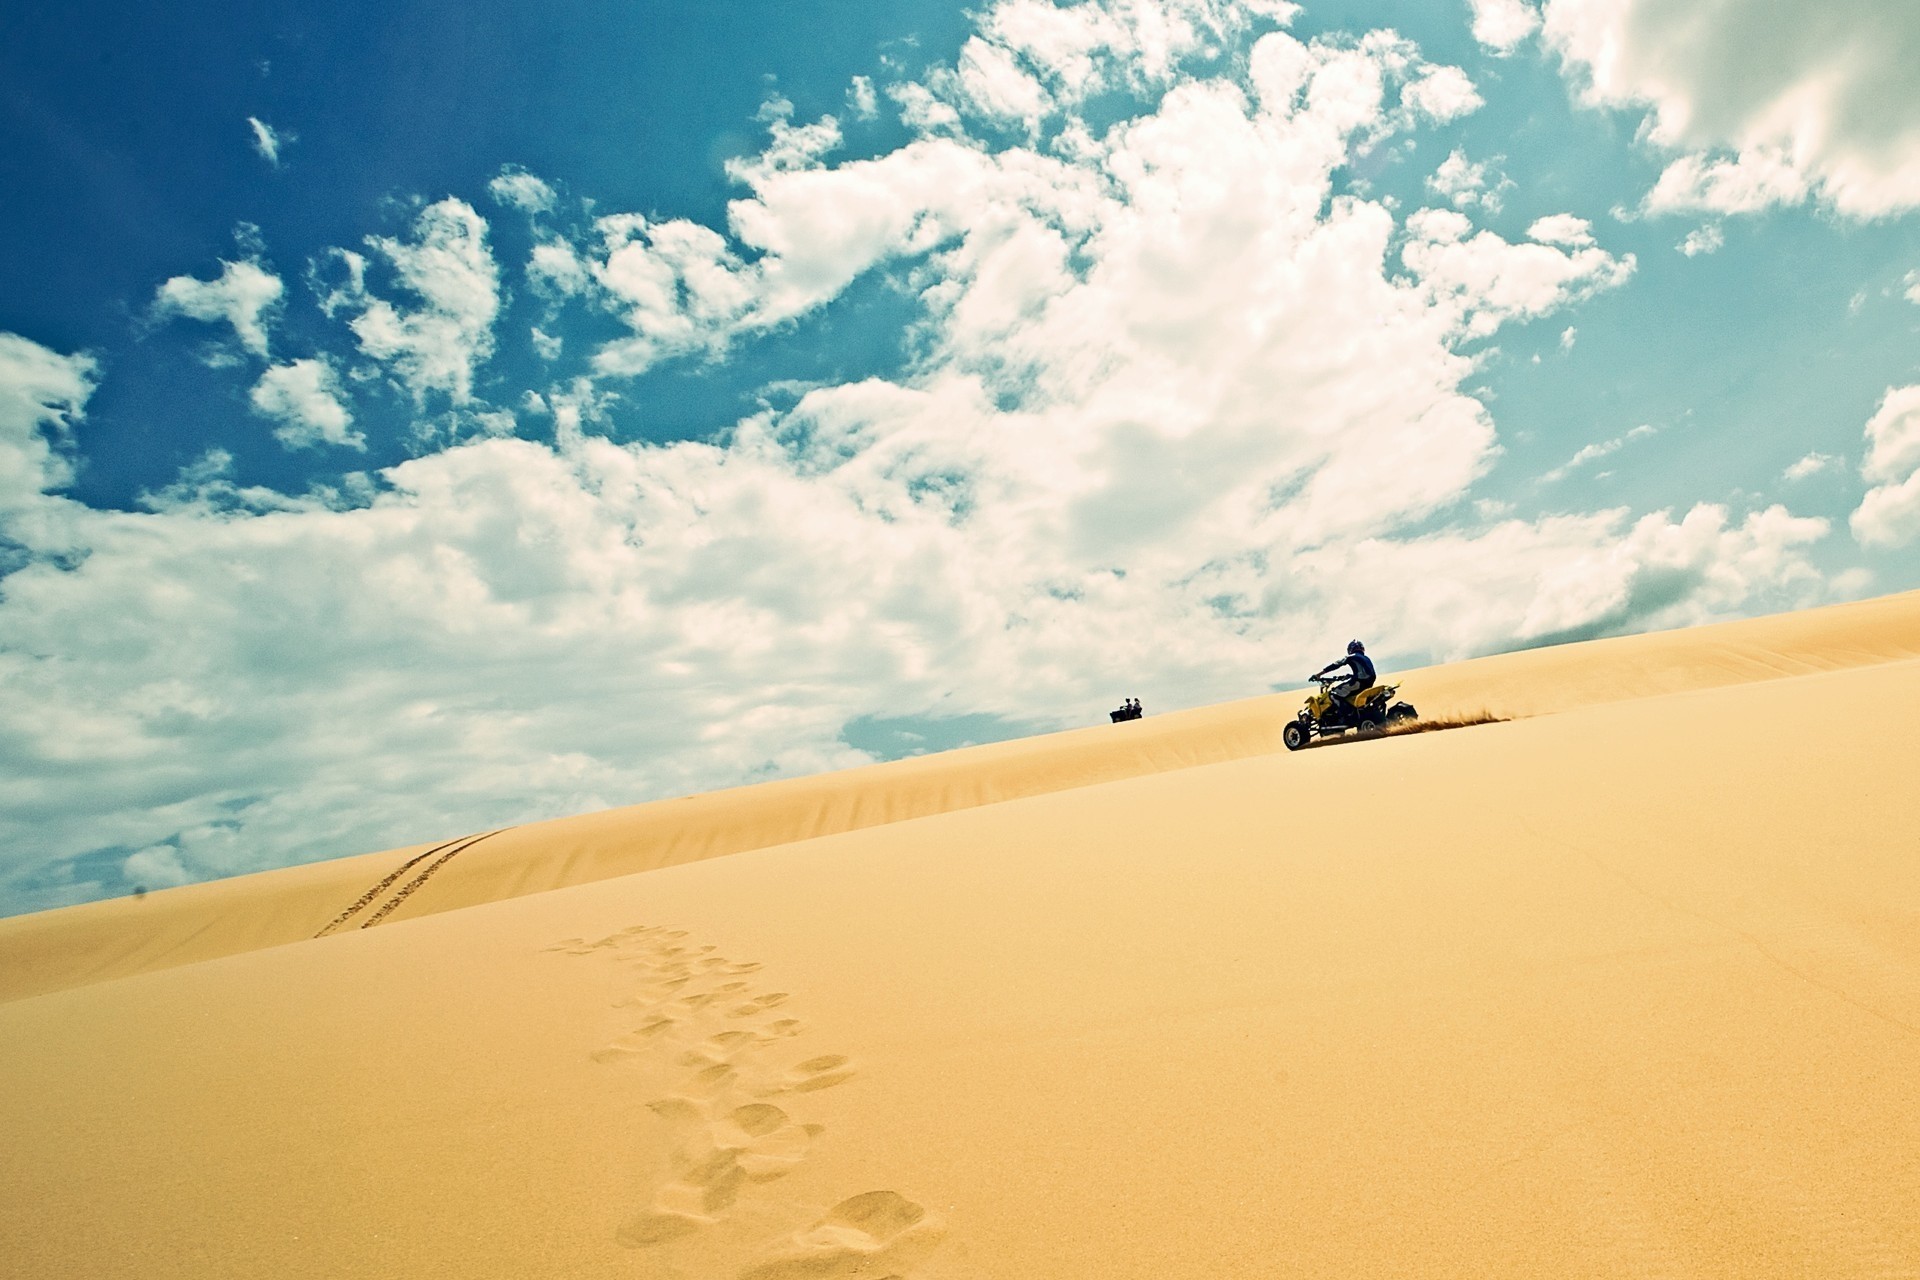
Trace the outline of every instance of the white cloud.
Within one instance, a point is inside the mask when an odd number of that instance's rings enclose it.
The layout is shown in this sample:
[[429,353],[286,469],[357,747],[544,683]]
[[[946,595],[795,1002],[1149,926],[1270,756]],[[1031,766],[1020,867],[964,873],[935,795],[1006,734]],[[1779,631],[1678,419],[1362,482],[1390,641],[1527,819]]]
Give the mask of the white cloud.
[[1578,334],[1577,327],[1569,326],[1562,331],[1559,341],[1559,347],[1562,352],[1570,352],[1576,344]]
[[1904,296],[1910,302],[1920,305],[1920,270],[1908,272],[1903,278]]
[[62,356],[17,335],[0,331],[0,531],[15,541],[27,541],[29,535],[15,531],[15,524],[34,519],[42,492],[65,487],[73,478],[72,466],[47,438],[64,441],[95,388],[98,370],[94,360],[83,355]]
[[527,277],[537,291],[551,298],[564,298],[584,293],[592,283],[589,270],[572,245],[562,240],[556,239],[541,242],[535,246],[526,269]]
[[285,291],[282,280],[255,262],[246,260],[234,262],[223,261],[221,276],[208,282],[188,276],[171,277],[158,288],[152,310],[156,317],[181,316],[208,322],[228,322],[245,349],[261,357],[268,356],[270,320]]
[[1001,45],[983,40],[977,36],[968,40],[961,53],[958,71],[960,91],[969,104],[988,118],[1023,124],[1031,132],[1037,132],[1041,120],[1052,112],[1052,97],[1036,78],[1020,66],[1014,54]]
[[1445,199],[1458,210],[1481,204],[1496,212],[1500,202],[1495,192],[1488,191],[1489,179],[1487,164],[1470,163],[1462,150],[1455,148],[1427,180],[1427,189]]
[[1849,521],[1855,538],[1864,546],[1901,546],[1920,536],[1920,384],[1889,389],[1864,429],[1868,447],[1861,474],[1872,486]]
[[443,392],[458,406],[471,399],[474,370],[493,353],[493,324],[499,308],[498,271],[486,242],[487,224],[466,202],[450,197],[424,208],[416,219],[411,240],[369,236],[368,245],[390,265],[397,284],[420,299],[420,306],[404,310],[371,292],[366,283],[367,258],[347,250],[334,251],[348,278],[322,300],[329,315],[344,311],[354,314],[349,324],[362,353],[386,365],[420,404],[431,391]]
[[1537,237],[1533,243],[1511,244],[1488,230],[1472,234],[1472,223],[1457,211],[1428,209],[1416,212],[1407,219],[1408,240],[1401,257],[1439,313],[1447,315],[1454,331],[1469,337],[1486,337],[1507,322],[1546,315],[1592,293],[1623,284],[1636,266],[1631,254],[1618,259],[1591,243],[1572,248],[1538,241],[1538,236],[1578,239],[1587,224],[1566,214],[1536,221],[1530,233]]
[[1468,0],[1472,15],[1472,34],[1478,42],[1499,54],[1508,54],[1540,28],[1541,20],[1538,10],[1526,0]]
[[1673,4],[1658,0],[1547,0],[1544,39],[1560,54],[1592,104],[1651,108],[1651,141],[1686,154],[1662,177],[1654,207],[1743,212],[1800,199],[1809,191],[1850,217],[1879,217],[1920,206],[1920,102],[1911,91],[1911,69],[1920,59],[1920,6],[1873,0],[1831,0],[1813,7],[1772,0],[1724,0],[1712,5]]
[[1654,214],[1703,212],[1729,214],[1759,212],[1775,205],[1794,205],[1804,200],[1808,192],[1808,180],[1784,154],[1764,148],[1755,148],[1732,157],[1713,160],[1701,155],[1686,155],[1671,162],[1644,201],[1647,211]]
[[1591,443],[1580,448],[1567,462],[1541,475],[1541,483],[1555,483],[1590,462],[1609,456],[1625,445],[1624,436],[1604,441]]
[[1763,607],[1790,608],[1822,597],[1826,585],[1803,551],[1827,534],[1827,521],[1793,516],[1776,505],[1734,524],[1723,506],[1700,503],[1678,520],[1665,511],[1631,520],[1625,511],[1502,523],[1480,534],[1445,532],[1402,541],[1365,542],[1349,550],[1305,555],[1291,567],[1298,577],[1329,588],[1328,612],[1371,634],[1422,635],[1438,654],[1463,655],[1500,643],[1562,640],[1695,624],[1735,610]]
[[273,168],[280,168],[280,155],[282,148],[296,141],[297,136],[287,131],[277,131],[260,119],[249,116],[247,122],[250,128],[254,150]]
[[505,166],[488,184],[489,195],[498,203],[533,214],[550,212],[554,207],[556,196],[551,186],[539,177],[517,166]]
[[1109,87],[1152,89],[1171,85],[1188,59],[1223,46],[1248,30],[1254,17],[1286,25],[1298,14],[1299,6],[1279,0],[1088,0],[1076,4],[1056,5],[1050,0],[1003,0],[984,11],[979,39],[998,46],[1027,66],[1053,96],[1073,104]]
[[1689,233],[1677,247],[1678,251],[1689,257],[1714,253],[1724,245],[1724,231],[1718,223],[1709,223]]
[[854,119],[865,121],[876,119],[878,112],[878,97],[872,80],[865,76],[853,76],[847,94],[848,111]]
[[1401,94],[1402,103],[1428,120],[1438,123],[1445,123],[1470,113],[1483,105],[1483,101],[1470,80],[1459,68],[1450,66],[1429,66],[1404,87]]
[[[1634,441],[1656,434],[1658,429],[1649,424],[1641,424],[1617,437],[1583,446],[1563,464],[1543,474],[1539,482],[1544,485],[1558,482],[1589,463],[1613,455]],[[1562,350],[1571,350],[1575,330],[1569,329],[1562,336]]]
[[351,429],[352,418],[342,399],[342,392],[332,366],[323,359],[308,358],[270,367],[263,373],[249,396],[254,411],[280,422],[273,435],[289,448],[314,447],[325,444],[365,450],[365,436]]
[[1809,453],[1786,468],[1783,473],[1784,480],[1796,482],[1837,467],[1842,461],[1838,456],[1815,451]]
[[531,330],[530,338],[534,351],[542,360],[551,361],[558,359],[562,353],[564,342],[562,336],[549,334],[536,325]]
[[132,885],[142,889],[175,887],[192,882],[196,877],[182,864],[176,849],[163,844],[140,850],[126,858],[121,869],[123,877]]
[[1869,481],[1882,483],[1904,477],[1920,466],[1920,386],[1889,388],[1865,429],[1868,448],[1862,468],[1863,477]]
[[1589,221],[1570,214],[1557,214],[1538,219],[1529,228],[1527,234],[1530,239],[1543,243],[1576,248],[1588,247],[1595,244]]

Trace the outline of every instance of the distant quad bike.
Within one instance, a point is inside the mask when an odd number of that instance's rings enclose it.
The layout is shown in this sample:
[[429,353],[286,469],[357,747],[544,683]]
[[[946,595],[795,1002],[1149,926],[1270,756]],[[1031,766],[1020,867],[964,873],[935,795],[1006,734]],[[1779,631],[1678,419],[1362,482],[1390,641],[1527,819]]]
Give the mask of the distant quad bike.
[[1317,674],[1313,679],[1321,686],[1311,694],[1296,719],[1287,723],[1283,730],[1283,741],[1288,750],[1299,750],[1314,739],[1350,731],[1357,735],[1381,730],[1392,724],[1413,720],[1418,714],[1411,704],[1391,702],[1399,685],[1376,685],[1358,693],[1350,704],[1330,691],[1339,678]]

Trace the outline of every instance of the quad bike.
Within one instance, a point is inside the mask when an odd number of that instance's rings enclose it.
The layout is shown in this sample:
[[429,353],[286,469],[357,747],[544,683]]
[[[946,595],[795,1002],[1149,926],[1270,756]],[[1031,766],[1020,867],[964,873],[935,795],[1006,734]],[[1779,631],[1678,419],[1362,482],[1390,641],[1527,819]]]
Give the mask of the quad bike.
[[1356,694],[1350,703],[1330,691],[1339,678],[1316,674],[1313,678],[1320,686],[1317,692],[1311,694],[1296,719],[1287,723],[1283,730],[1283,741],[1288,750],[1300,750],[1316,737],[1324,737],[1350,730],[1357,734],[1377,731],[1392,724],[1415,719],[1418,713],[1411,704],[1391,702],[1398,685],[1375,685]]

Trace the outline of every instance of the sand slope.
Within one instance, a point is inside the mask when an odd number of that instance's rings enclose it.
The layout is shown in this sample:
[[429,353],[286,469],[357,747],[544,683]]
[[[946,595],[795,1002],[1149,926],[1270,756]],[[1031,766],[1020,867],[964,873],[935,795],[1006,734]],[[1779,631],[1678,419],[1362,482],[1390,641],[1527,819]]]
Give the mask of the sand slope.
[[[986,804],[1280,751],[1279,729],[1298,708],[1299,694],[1288,693],[847,771],[634,806],[219,882],[0,921],[0,1001],[526,894]],[[1783,616],[1508,654],[1390,676],[1426,715],[1533,716],[1614,701],[1920,658],[1920,591]]]
[[[1757,681],[1752,647],[1695,689],[1576,706],[1503,724],[1294,755],[1262,754],[1075,785],[422,916],[12,1001],[0,1017],[0,1271],[15,1275],[210,1276],[1158,1277],[1212,1276],[1915,1276],[1920,1260],[1920,875],[1907,778],[1920,758],[1920,661],[1854,662],[1920,638],[1909,596],[1855,611],[1891,631],[1785,651],[1803,673]],[[1619,666],[1646,644],[1569,647],[1552,682],[1579,692],[1608,684],[1574,659]],[[1612,676],[1634,691],[1680,664]]]

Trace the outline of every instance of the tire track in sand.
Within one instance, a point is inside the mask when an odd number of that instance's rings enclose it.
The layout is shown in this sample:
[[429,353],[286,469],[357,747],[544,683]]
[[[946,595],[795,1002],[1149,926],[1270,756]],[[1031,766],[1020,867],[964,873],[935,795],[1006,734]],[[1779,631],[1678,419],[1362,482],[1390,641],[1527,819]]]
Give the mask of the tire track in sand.
[[615,1231],[619,1244],[648,1252],[659,1266],[673,1272],[687,1245],[686,1261],[707,1277],[717,1253],[733,1258],[725,1267],[739,1280],[850,1280],[854,1277],[894,1276],[909,1280],[913,1268],[938,1248],[947,1233],[939,1217],[895,1190],[879,1189],[847,1197],[825,1210],[771,1200],[757,1189],[797,1171],[827,1127],[799,1112],[822,1113],[821,1094],[855,1077],[858,1067],[846,1054],[807,1053],[796,1043],[806,1025],[786,1012],[790,993],[757,989],[758,962],[734,962],[678,930],[637,925],[595,942],[572,938],[547,949],[577,956],[600,956],[629,975],[614,1006],[632,1010],[632,1028],[589,1055],[604,1066],[636,1068],[652,1082],[680,1071],[676,1085],[645,1104],[667,1127],[666,1170],[644,1191],[641,1205]]
[[326,936],[346,924],[385,892],[409,870],[430,858],[435,860],[359,926],[362,930],[378,923],[400,905],[451,858],[478,843],[507,829],[503,829],[461,837],[445,842],[407,860],[370,888],[353,903],[314,935],[316,939]]

